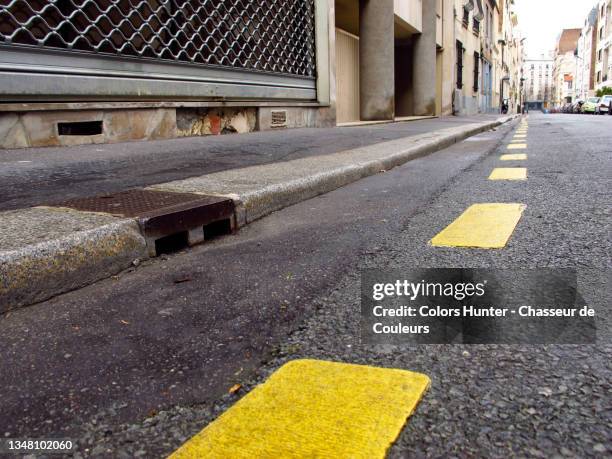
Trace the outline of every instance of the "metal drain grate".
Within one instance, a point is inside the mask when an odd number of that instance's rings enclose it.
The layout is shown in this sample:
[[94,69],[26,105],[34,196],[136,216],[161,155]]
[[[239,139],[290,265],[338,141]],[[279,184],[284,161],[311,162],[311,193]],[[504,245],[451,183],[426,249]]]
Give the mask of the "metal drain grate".
[[106,213],[120,217],[136,218],[149,247],[150,255],[155,256],[158,252],[156,241],[171,236],[185,234],[185,239],[189,245],[194,245],[203,241],[206,236],[203,231],[205,227],[217,222],[226,222],[225,226],[230,233],[234,228],[234,204],[232,200],[224,197],[137,189],[127,191],[70,200],[55,204],[53,206],[70,208],[82,211]]
[[69,200],[55,205],[59,207],[67,207],[83,211],[108,213],[113,215],[125,217],[134,217],[145,216],[150,213],[168,207],[196,202],[205,202],[209,200],[218,200],[219,198],[205,196],[188,193],[178,193],[135,189],[121,192]]

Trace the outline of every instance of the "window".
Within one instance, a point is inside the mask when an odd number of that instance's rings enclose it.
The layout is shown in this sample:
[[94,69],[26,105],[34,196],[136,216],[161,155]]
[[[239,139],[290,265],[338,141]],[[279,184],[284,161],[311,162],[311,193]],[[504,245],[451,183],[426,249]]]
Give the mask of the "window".
[[469,24],[469,11],[465,8],[464,7],[463,14],[463,26],[467,28]]
[[475,92],[478,91],[479,87],[478,81],[479,79],[479,63],[480,57],[478,52],[475,52],[474,55],[474,71],[473,69],[474,74],[473,89]]
[[597,81],[598,83],[602,81],[601,78],[601,71],[600,71],[598,72],[597,73]]
[[456,67],[456,73],[457,89],[462,89],[463,85],[463,47],[461,42],[457,40],[456,43],[456,60],[457,58]]
[[602,60],[602,50],[601,48],[598,52],[598,61],[601,62]]
[[480,21],[475,18],[473,18],[473,31],[474,33],[479,34],[480,28]]

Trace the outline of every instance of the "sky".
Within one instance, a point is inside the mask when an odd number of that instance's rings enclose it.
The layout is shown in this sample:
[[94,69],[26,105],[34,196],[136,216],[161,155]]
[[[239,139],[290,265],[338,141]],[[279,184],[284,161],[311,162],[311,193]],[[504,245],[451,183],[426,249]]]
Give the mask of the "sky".
[[519,29],[522,36],[526,37],[527,57],[535,58],[554,49],[558,36],[563,28],[582,28],[587,15],[598,2],[597,0],[515,0],[515,10],[518,16]]

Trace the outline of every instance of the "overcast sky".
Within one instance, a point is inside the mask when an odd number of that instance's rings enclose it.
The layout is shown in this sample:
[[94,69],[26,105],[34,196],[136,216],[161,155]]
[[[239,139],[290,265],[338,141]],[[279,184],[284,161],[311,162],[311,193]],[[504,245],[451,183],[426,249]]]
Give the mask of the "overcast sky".
[[515,0],[515,10],[518,16],[519,26],[522,36],[527,38],[527,57],[539,57],[540,54],[553,50],[560,31],[565,28],[581,28],[588,13],[599,2],[596,0]]

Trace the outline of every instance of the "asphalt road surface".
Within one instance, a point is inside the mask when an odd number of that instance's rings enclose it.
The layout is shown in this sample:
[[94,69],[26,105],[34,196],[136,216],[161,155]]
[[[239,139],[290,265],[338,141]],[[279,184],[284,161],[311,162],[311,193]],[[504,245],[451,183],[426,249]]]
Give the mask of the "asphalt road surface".
[[58,148],[54,147],[10,150],[0,150],[0,210],[4,210],[63,201],[69,199],[151,185],[229,169],[336,152],[470,123],[495,120],[499,114],[473,117],[448,117],[419,121],[365,126],[321,129],[299,129],[259,132],[242,135],[196,137],[159,141],[138,142]]
[[[516,123],[480,135],[452,147],[270,215],[232,235],[187,251],[148,261],[116,277],[0,317],[0,386],[0,436],[13,437],[56,435],[77,440],[79,457],[160,457],[173,451],[286,361],[302,357],[405,369],[426,373],[433,383],[391,450],[390,457],[605,457],[610,455],[612,424],[610,405],[612,351],[609,314],[610,222],[610,161],[612,153],[612,117],[530,114],[527,150],[528,181],[487,181],[511,138]],[[359,343],[360,273],[361,268],[416,267],[576,267],[582,293],[589,304],[598,304],[596,345],[437,345],[369,347]],[[474,202],[519,202],[528,206],[506,247],[497,251],[432,247],[427,242]],[[227,392],[237,382],[244,387],[236,395]]]

